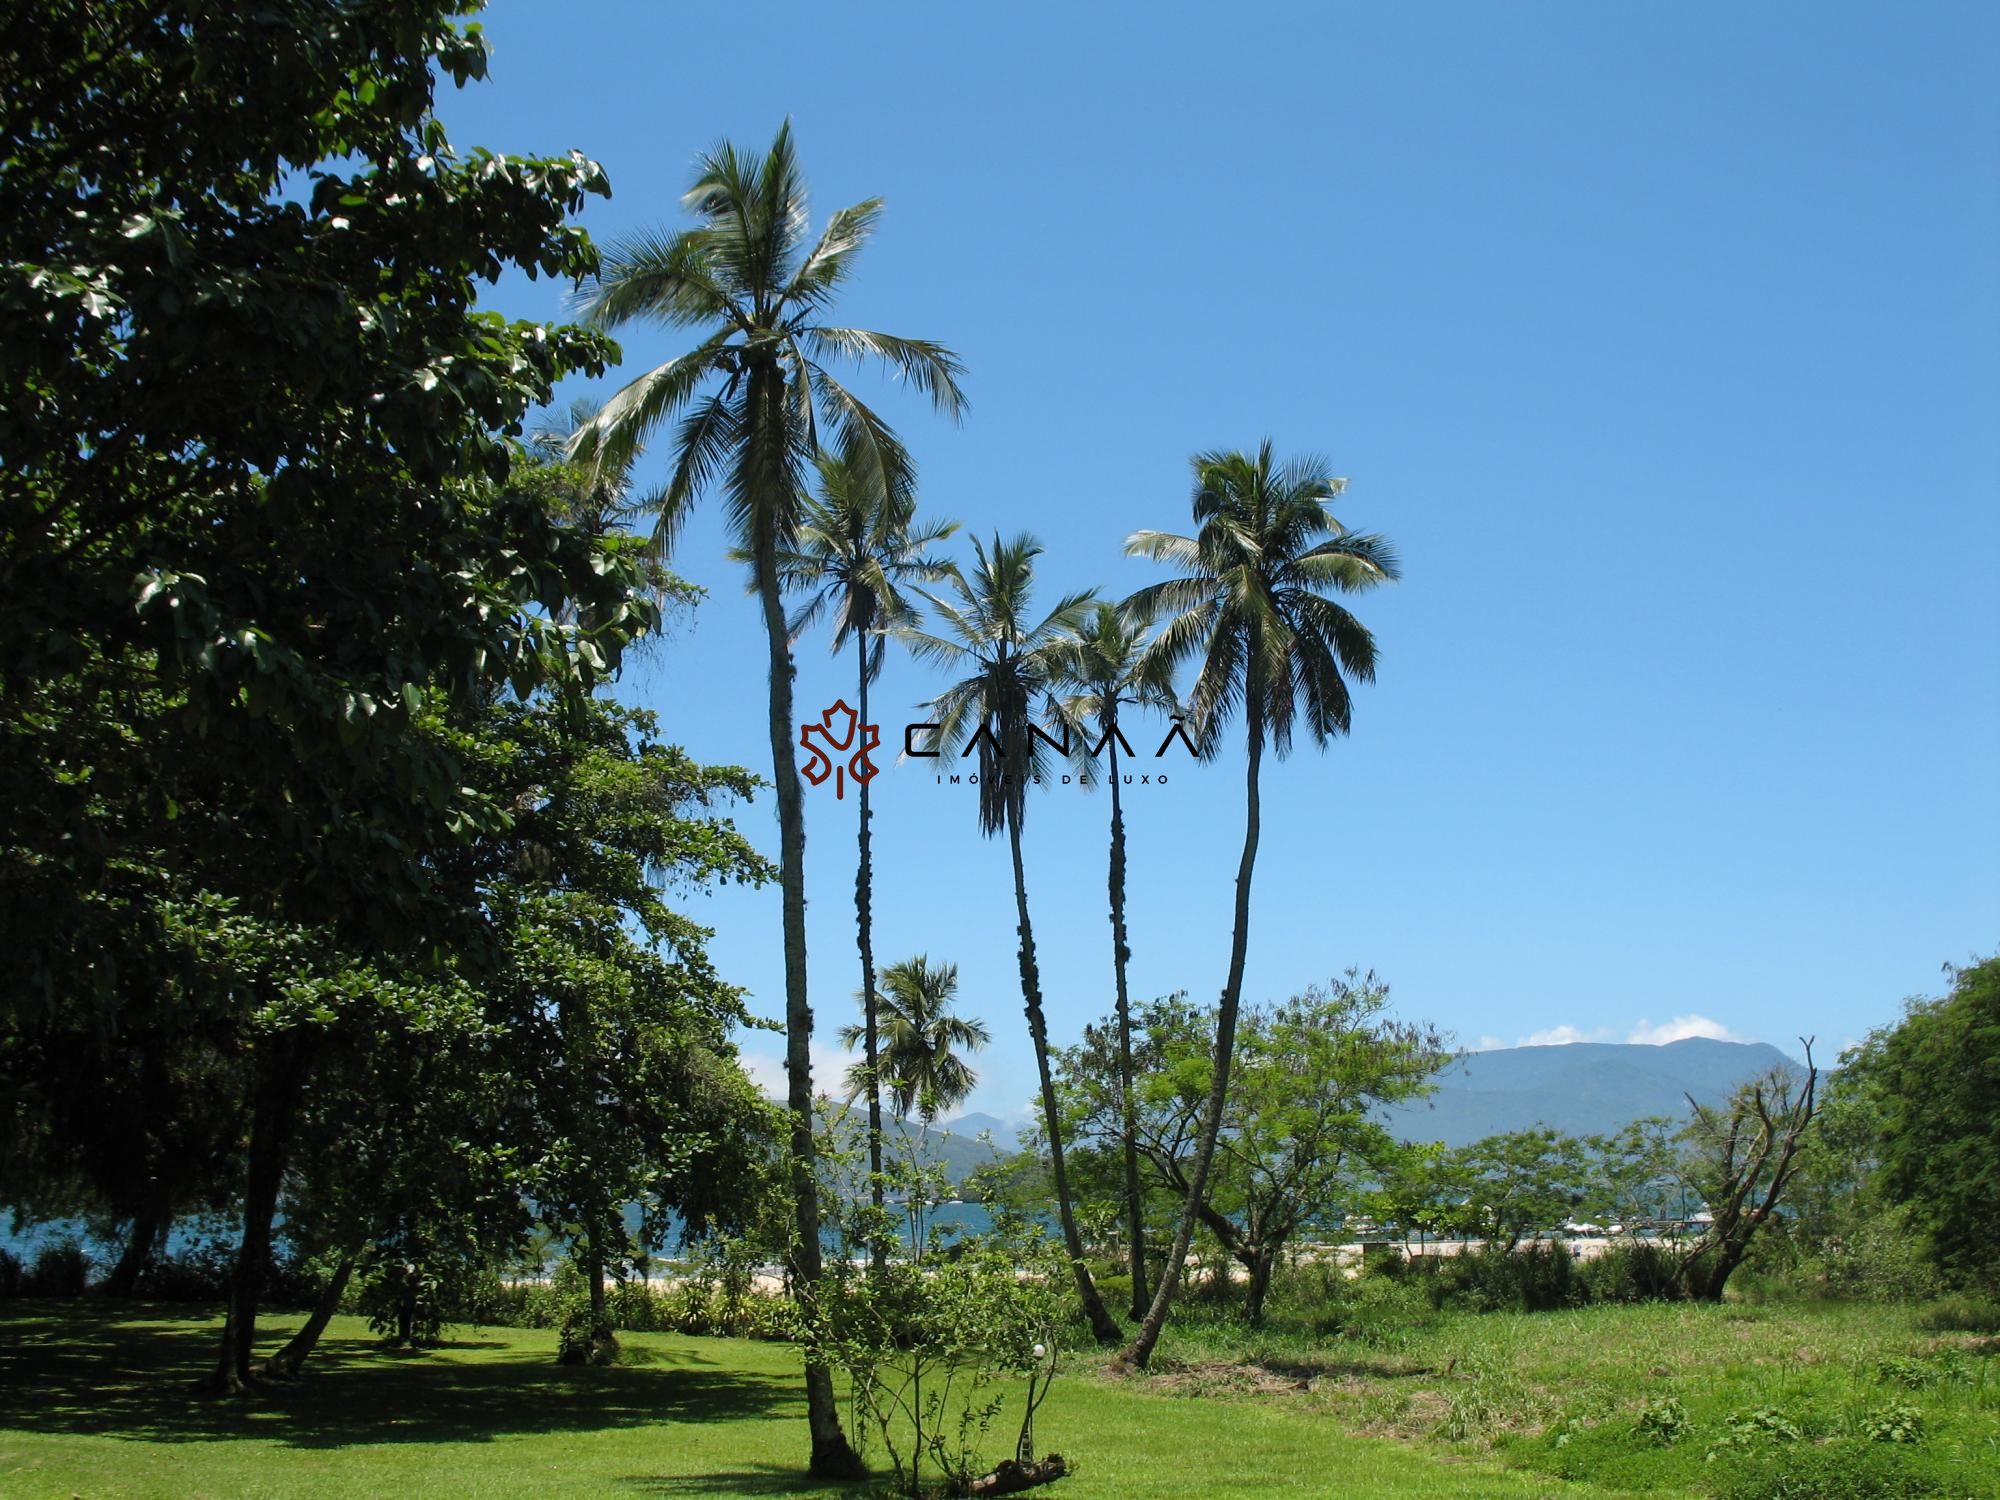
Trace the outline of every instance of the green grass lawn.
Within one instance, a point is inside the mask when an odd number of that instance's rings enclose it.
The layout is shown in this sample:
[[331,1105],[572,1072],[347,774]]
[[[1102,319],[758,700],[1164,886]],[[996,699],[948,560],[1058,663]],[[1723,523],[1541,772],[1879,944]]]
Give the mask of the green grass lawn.
[[[1072,1456],[1080,1472],[1043,1493],[1058,1497],[1514,1497],[1759,1495],[2000,1498],[2000,1338],[1926,1332],[1904,1307],[1649,1305],[1526,1315],[1433,1314],[1341,1336],[1190,1320],[1174,1328],[1153,1375],[1121,1383],[1093,1374],[1080,1354],[1036,1419],[1040,1447]],[[357,1318],[337,1319],[304,1381],[252,1402],[215,1402],[190,1391],[211,1360],[218,1322],[177,1308],[0,1302],[0,1497],[197,1496],[860,1495],[803,1479],[804,1423],[796,1351],[771,1343],[631,1333],[620,1336],[632,1362],[599,1370],[558,1367],[550,1331],[464,1329],[449,1347],[420,1354],[386,1352]],[[1895,1448],[1868,1437],[1872,1426],[1914,1413],[1920,1442]],[[298,1321],[280,1315],[265,1329],[273,1347]]]
[[[780,1344],[642,1334],[621,1336],[637,1362],[600,1370],[557,1367],[552,1332],[464,1329],[449,1347],[421,1354],[386,1353],[357,1318],[336,1319],[305,1380],[254,1403],[218,1402],[191,1395],[191,1384],[210,1364],[218,1321],[168,1308],[111,1308],[94,1304],[0,1303],[0,1496],[371,1497],[834,1495],[862,1493],[803,1480],[804,1422],[796,1353]],[[1426,1454],[1388,1438],[1349,1435],[1318,1406],[1263,1400],[1197,1400],[1080,1375],[1062,1379],[1036,1419],[1041,1446],[1075,1458],[1080,1472],[1043,1493],[1078,1500],[1130,1497],[1249,1497],[1280,1493],[1332,1497],[1528,1497],[1600,1493],[1449,1454]],[[299,1320],[274,1316],[266,1329],[273,1347]]]

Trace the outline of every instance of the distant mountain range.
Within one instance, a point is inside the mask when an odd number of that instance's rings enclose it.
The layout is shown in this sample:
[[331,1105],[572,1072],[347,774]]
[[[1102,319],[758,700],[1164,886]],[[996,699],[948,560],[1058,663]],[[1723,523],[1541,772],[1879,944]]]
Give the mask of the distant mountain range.
[[1773,1045],[1691,1038],[1663,1045],[1588,1043],[1499,1049],[1463,1055],[1438,1077],[1438,1091],[1425,1100],[1385,1111],[1388,1125],[1400,1139],[1463,1146],[1490,1135],[1545,1126],[1573,1135],[1606,1134],[1647,1115],[1688,1116],[1688,1095],[1703,1104],[1722,1104],[1738,1084],[1781,1066],[1802,1073],[1800,1065]]
[[[1498,1049],[1462,1055],[1438,1076],[1438,1090],[1427,1099],[1384,1111],[1385,1122],[1400,1139],[1462,1146],[1491,1135],[1546,1126],[1573,1135],[1608,1134],[1637,1119],[1658,1114],[1684,1120],[1689,1096],[1704,1104],[1723,1104],[1737,1085],[1780,1066],[1801,1073],[1800,1064],[1773,1045],[1693,1038],[1662,1045],[1590,1043]],[[989,1114],[971,1113],[931,1128],[927,1147],[957,1184],[975,1169],[1017,1151],[1020,1127]],[[990,1132],[991,1147],[977,1138]]]
[[[1015,1153],[1016,1128],[990,1116],[972,1114],[943,1125],[933,1125],[923,1139],[926,1157],[940,1164],[955,1187],[961,1185],[972,1172]],[[900,1122],[885,1110],[884,1119],[885,1156],[907,1150],[922,1131],[918,1121]],[[845,1116],[844,1148],[860,1154],[864,1149],[866,1118],[864,1108],[856,1107]],[[858,1194],[866,1178],[866,1161],[857,1160],[853,1190]],[[994,1144],[989,1145],[977,1139],[981,1131],[991,1130]]]

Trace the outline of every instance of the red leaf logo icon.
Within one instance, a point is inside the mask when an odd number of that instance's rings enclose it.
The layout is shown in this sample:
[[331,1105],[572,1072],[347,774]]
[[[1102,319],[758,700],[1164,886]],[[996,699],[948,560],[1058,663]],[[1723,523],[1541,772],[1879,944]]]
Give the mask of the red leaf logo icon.
[[[868,759],[869,751],[879,747],[879,726],[858,723],[858,714],[840,699],[833,705],[823,710],[819,721],[801,724],[799,742],[811,757],[800,769],[807,780],[817,787],[832,779],[836,788],[836,799],[844,799],[845,781],[850,777],[862,784],[876,776],[878,768]],[[835,752],[846,754],[845,760],[836,757]]]

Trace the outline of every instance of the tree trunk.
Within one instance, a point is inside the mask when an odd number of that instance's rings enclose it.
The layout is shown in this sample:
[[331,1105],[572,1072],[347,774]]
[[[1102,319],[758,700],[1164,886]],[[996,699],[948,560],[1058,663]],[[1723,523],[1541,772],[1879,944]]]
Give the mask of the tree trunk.
[[[870,1238],[871,1267],[879,1275],[886,1267],[888,1250],[886,1232],[878,1226],[886,1222],[885,1185],[883,1175],[883,1134],[879,1072],[879,1016],[872,942],[872,874],[870,777],[859,782],[858,857],[856,884],[857,941],[861,966],[864,1013],[864,1061],[867,1072],[868,1136],[871,1202],[878,1227]],[[859,724],[867,723],[869,678],[866,629],[857,629]]]
[[1123,1335],[1105,1308],[1083,1260],[1083,1246],[1075,1221],[1065,1164],[1058,1102],[1052,1076],[1036,955],[1025,887],[1017,793],[1008,795],[1006,815],[1017,907],[1019,945],[1018,956],[1025,1010],[1036,1057],[1061,1228],[1086,1318],[1099,1344],[1115,1344]]
[[[753,421],[751,466],[758,510],[753,522],[756,583],[767,635],[769,732],[780,833],[791,1173],[795,1215],[789,1270],[794,1292],[809,1313],[817,1297],[822,1270],[810,1053],[813,1021],[808,995],[803,852],[805,843],[801,784],[793,748],[792,662],[777,572],[776,510],[787,503],[792,477],[784,449],[783,375],[775,367],[753,366],[748,401]],[[831,1372],[811,1343],[805,1350],[805,1378],[811,1446],[810,1473],[817,1478],[854,1478],[865,1470],[842,1431]]]
[[339,1306],[356,1264],[355,1257],[343,1256],[301,1329],[276,1353],[258,1367],[257,1373],[265,1378],[295,1379]]
[[138,1279],[150,1264],[157,1247],[171,1223],[170,1218],[150,1208],[141,1211],[133,1220],[129,1229],[125,1247],[116,1265],[100,1288],[104,1296],[121,1299],[132,1297]]
[[1118,1064],[1122,1105],[1122,1151],[1131,1284],[1130,1314],[1135,1322],[1143,1319],[1150,1300],[1146,1288],[1146,1248],[1139,1174],[1128,980],[1129,949],[1125,916],[1127,855],[1118,777],[1116,705],[1105,717],[1105,739],[1109,752],[1111,815],[1109,882],[1110,917],[1113,939],[1118,1046]]
[[1235,891],[1234,920],[1229,966],[1218,1012],[1216,1044],[1211,1081],[1186,1200],[1158,1289],[1137,1337],[1116,1357],[1114,1369],[1145,1368],[1164,1328],[1206,1192],[1225,1103],[1246,962],[1251,891],[1260,831],[1259,779],[1263,741],[1263,723],[1258,698],[1262,686],[1253,662],[1245,697],[1248,732],[1245,833]]
[[589,1289],[590,1315],[590,1339],[587,1357],[590,1364],[610,1363],[618,1346],[607,1308],[605,1261],[601,1250],[599,1233],[594,1229],[585,1236],[586,1272]]
[[1262,1327],[1264,1305],[1275,1267],[1276,1253],[1267,1249],[1262,1249],[1239,1257],[1249,1271],[1246,1307],[1246,1319],[1252,1327]]
[[232,1275],[218,1361],[206,1387],[214,1393],[236,1395],[255,1388],[251,1367],[257,1312],[272,1242],[272,1225],[286,1164],[286,1154],[300,1085],[308,1068],[308,1041],[295,1030],[264,1038],[257,1046],[256,1080],[246,1167],[243,1236]]

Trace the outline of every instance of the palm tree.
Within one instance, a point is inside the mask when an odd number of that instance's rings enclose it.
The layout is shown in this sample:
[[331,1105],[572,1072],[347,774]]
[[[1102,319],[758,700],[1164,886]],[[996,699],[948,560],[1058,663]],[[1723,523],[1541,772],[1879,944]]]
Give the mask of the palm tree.
[[1114,962],[1124,1187],[1132,1287],[1130,1309],[1134,1321],[1143,1319],[1150,1302],[1146,1287],[1145,1238],[1140,1191],[1127,967],[1130,955],[1125,918],[1126,846],[1117,755],[1123,741],[1120,708],[1139,707],[1173,711],[1178,705],[1162,670],[1165,659],[1144,654],[1145,628],[1129,621],[1110,603],[1099,603],[1074,634],[1054,642],[1049,653],[1056,718],[1070,734],[1074,756],[1088,769],[1095,751],[1107,752],[1110,793],[1109,909]]
[[[832,648],[836,653],[852,639],[856,653],[858,722],[869,723],[869,687],[882,670],[888,625],[915,621],[918,612],[901,587],[914,581],[935,581],[947,576],[950,564],[924,550],[956,532],[956,522],[916,523],[914,496],[890,496],[877,469],[839,457],[823,456],[818,462],[820,494],[808,503],[791,545],[779,552],[778,569],[784,587],[808,595],[788,621],[794,640],[827,612],[832,612]],[[872,879],[870,778],[858,782],[858,862],[854,896],[864,1015],[862,1067],[870,1079],[880,1077],[876,980],[872,944]],[[867,1093],[871,1196],[876,1210],[885,1208],[880,1088],[870,1085],[859,1091]],[[887,1245],[877,1237],[870,1252],[877,1268],[886,1263]]]
[[[945,963],[931,966],[926,955],[918,955],[884,969],[878,1000],[883,1047],[879,1069],[863,1059],[848,1071],[849,1096],[873,1090],[879,1081],[887,1081],[898,1118],[907,1120],[914,1111],[926,1125],[970,1096],[977,1077],[955,1048],[973,1052],[987,1045],[991,1036],[984,1023],[955,1015],[951,1009],[957,986],[957,964]],[[844,1026],[840,1040],[850,1050],[867,1040],[866,1023]],[[878,1010],[859,998],[872,1016]]]
[[[807,993],[801,785],[792,750],[792,657],[782,602],[778,556],[796,539],[806,468],[820,453],[822,423],[838,448],[879,476],[888,494],[902,497],[913,485],[910,459],[885,422],[829,374],[822,361],[837,357],[880,359],[950,416],[962,412],[958,359],[944,346],[821,322],[882,210],[876,198],[833,213],[816,242],[807,243],[807,196],[787,122],[761,161],[725,142],[703,157],[683,205],[698,222],[682,232],[644,232],[612,247],[583,307],[589,321],[608,330],[638,319],[701,331],[696,347],[625,384],[577,435],[569,451],[614,473],[654,429],[673,419],[671,473],[655,512],[655,536],[665,552],[699,496],[719,484],[737,544],[746,552],[763,613],[769,660],[768,725],[780,829],[791,1174],[796,1223],[790,1263],[793,1283],[809,1299],[821,1273],[809,1046],[813,1022]],[[858,1474],[862,1466],[842,1432],[830,1372],[808,1349],[806,1374],[813,1474],[830,1478]]]
[[1149,653],[1168,665],[1200,659],[1189,699],[1202,752],[1214,755],[1225,719],[1240,706],[1246,739],[1246,825],[1236,884],[1230,959],[1219,1006],[1212,1074],[1185,1205],[1160,1283],[1137,1337],[1117,1358],[1122,1367],[1144,1367],[1165,1323],[1199,1209],[1203,1205],[1228,1083],[1247,949],[1251,888],[1260,831],[1259,777],[1266,744],[1279,758],[1288,754],[1298,724],[1318,746],[1350,729],[1351,707],[1347,676],[1372,681],[1377,654],[1372,634],[1327,592],[1357,593],[1400,576],[1395,554],[1383,537],[1350,533],[1329,511],[1346,486],[1316,457],[1276,465],[1268,439],[1254,457],[1239,451],[1199,453],[1193,461],[1195,537],[1143,530],[1129,537],[1126,551],[1180,568],[1186,575],[1139,590],[1125,605],[1134,619],[1164,618]]
[[1048,769],[1050,745],[1031,728],[1031,706],[1049,687],[1049,648],[1062,632],[1073,630],[1093,596],[1088,592],[1066,596],[1040,623],[1028,624],[1034,560],[1043,549],[1026,534],[1004,544],[996,534],[990,549],[974,539],[975,565],[971,581],[956,571],[950,580],[956,602],[922,590],[950,633],[944,636],[905,625],[895,632],[918,658],[966,674],[927,705],[938,721],[934,740],[940,749],[962,745],[978,749],[978,824],[983,835],[1006,832],[1010,846],[1019,938],[1018,959],[1024,1006],[1037,1062],[1061,1224],[1085,1312],[1099,1341],[1113,1344],[1123,1335],[1104,1308],[1085,1265],[1068,1185],[1020,842],[1028,786]]

